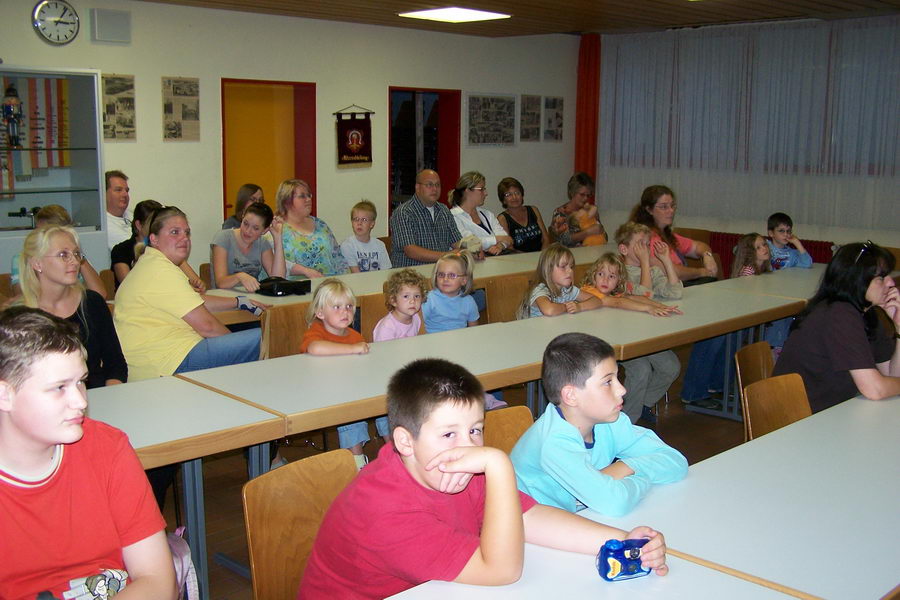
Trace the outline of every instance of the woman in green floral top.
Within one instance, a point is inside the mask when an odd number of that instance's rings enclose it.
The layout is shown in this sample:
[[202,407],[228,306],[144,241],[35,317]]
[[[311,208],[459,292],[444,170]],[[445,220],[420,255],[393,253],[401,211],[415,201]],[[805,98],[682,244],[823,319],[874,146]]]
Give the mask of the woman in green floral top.
[[284,222],[282,234],[284,253],[287,267],[286,272],[290,275],[302,275],[311,278],[344,274],[349,272],[349,268],[341,252],[340,247],[328,225],[323,221],[311,215],[312,195],[308,183],[298,179],[289,179],[280,184],[276,197],[277,209]]

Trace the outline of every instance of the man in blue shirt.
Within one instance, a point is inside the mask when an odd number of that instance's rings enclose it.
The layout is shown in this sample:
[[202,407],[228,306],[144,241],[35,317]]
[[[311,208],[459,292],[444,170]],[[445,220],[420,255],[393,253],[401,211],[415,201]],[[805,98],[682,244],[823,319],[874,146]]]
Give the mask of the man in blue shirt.
[[391,262],[394,267],[406,267],[435,262],[446,253],[457,246],[461,238],[453,217],[447,207],[438,201],[441,193],[441,183],[438,173],[430,169],[424,169],[416,175],[415,195],[395,209],[390,219],[392,241]]

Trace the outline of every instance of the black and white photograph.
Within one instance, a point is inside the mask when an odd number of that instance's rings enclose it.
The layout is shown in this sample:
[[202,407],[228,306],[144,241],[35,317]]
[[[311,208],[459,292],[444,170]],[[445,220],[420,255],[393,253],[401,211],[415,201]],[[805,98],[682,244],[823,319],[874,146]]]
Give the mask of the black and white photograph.
[[491,95],[469,94],[467,98],[468,108],[467,112],[468,120],[468,145],[514,145],[515,139],[516,95]]
[[541,139],[541,95],[525,95],[524,93],[521,97],[521,103],[519,123],[519,142],[539,142]]
[[560,97],[544,97],[544,105],[543,124],[544,122],[543,140],[548,141],[559,142],[563,141],[563,114],[564,98]]
[[134,75],[111,74],[102,76],[104,110],[103,115],[103,132],[104,140],[111,141],[136,141],[135,114],[135,98]]
[[163,141],[199,141],[200,137],[199,78],[184,78],[162,77],[163,124]]

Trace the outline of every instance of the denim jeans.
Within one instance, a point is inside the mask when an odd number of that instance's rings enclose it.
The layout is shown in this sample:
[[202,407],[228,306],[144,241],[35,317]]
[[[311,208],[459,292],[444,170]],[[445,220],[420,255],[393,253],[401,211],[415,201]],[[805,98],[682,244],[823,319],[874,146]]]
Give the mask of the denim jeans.
[[[358,444],[368,442],[370,439],[368,429],[368,425],[366,421],[361,421],[337,427],[340,448],[349,448]],[[388,420],[386,416],[381,416],[376,419],[376,428],[378,435],[383,436],[389,435],[388,426]]]
[[681,395],[682,399],[688,401],[696,401],[710,397],[710,390],[721,391],[724,386],[725,350],[726,334],[695,343],[692,350],[684,377]]
[[261,330],[257,328],[224,335],[216,337],[203,339],[194,346],[175,371],[175,373],[181,373],[228,365],[237,364],[258,360],[259,356]]

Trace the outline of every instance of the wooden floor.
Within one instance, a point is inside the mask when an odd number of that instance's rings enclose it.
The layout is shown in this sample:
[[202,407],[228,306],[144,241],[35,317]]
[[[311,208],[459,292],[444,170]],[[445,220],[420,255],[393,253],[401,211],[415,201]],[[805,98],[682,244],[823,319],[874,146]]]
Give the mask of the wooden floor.
[[[250,582],[217,564],[212,558],[218,553],[223,553],[245,565],[248,561],[240,495],[241,488],[247,479],[246,461],[239,450],[206,458],[203,463],[207,526],[207,546],[210,559],[209,570],[211,600],[252,600]],[[685,411],[679,399],[680,377],[670,390],[668,403],[663,399],[658,405],[658,422],[655,430],[665,442],[681,451],[692,464],[729,449],[743,442],[743,427],[741,423]],[[290,445],[281,447],[282,454],[289,460],[296,460],[318,451],[303,444],[303,438],[292,438]],[[522,387],[504,392],[504,399],[511,404],[523,404],[524,394]],[[174,497],[171,491],[166,506],[165,516],[171,530],[175,525]],[[379,437],[373,435],[373,440],[365,448],[370,458],[374,458],[382,444]],[[329,448],[338,448],[336,429],[327,431]],[[689,355],[689,347],[676,349],[684,369]],[[309,437],[315,443],[321,446],[322,434]]]

